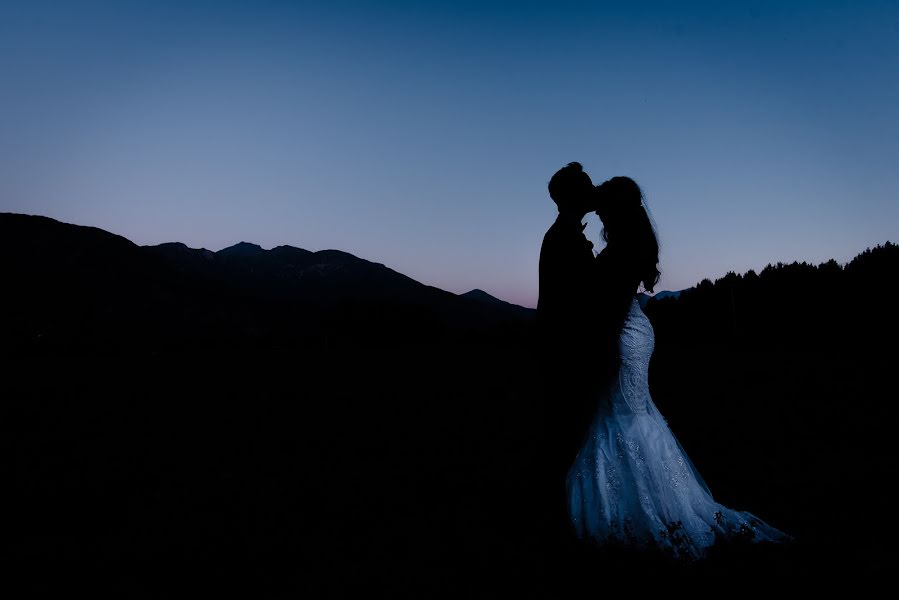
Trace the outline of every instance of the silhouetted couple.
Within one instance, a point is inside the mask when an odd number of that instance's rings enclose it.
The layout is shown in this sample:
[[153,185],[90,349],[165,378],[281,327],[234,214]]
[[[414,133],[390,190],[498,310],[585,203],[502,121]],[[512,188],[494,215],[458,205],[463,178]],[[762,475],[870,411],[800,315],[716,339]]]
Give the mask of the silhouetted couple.
[[[612,542],[638,548],[657,548],[677,558],[700,558],[717,539],[733,537],[763,541],[781,541],[787,536],[748,513],[733,510],[717,503],[653,403],[648,386],[648,368],[654,345],[654,332],[636,297],[640,284],[651,293],[661,274],[658,268],[659,245],[639,186],[629,177],[615,177],[596,187],[579,163],[571,163],[554,174],[547,188],[560,213],[544,237],[539,264],[539,296],[537,314],[540,350],[545,434],[543,491],[547,495],[550,543],[564,548],[576,539],[602,544]],[[594,211],[603,223],[602,238],[606,245],[597,256],[584,232],[583,218]]]

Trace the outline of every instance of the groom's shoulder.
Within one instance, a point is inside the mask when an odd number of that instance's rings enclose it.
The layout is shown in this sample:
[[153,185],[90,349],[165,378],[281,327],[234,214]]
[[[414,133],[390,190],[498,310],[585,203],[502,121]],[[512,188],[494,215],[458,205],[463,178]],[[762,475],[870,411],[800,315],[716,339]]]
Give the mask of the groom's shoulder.
[[551,238],[557,236],[560,228],[559,227],[558,221],[554,221],[546,231],[544,235],[544,239]]
[[560,228],[558,220],[555,220],[546,231],[543,237],[544,243],[560,237]]
[[579,221],[566,220],[560,217],[552,223],[544,235],[544,239],[548,238],[559,237],[567,238],[570,237],[584,237],[583,232],[584,225]]
[[559,251],[571,244],[572,238],[572,233],[568,231],[557,222],[554,222],[548,229],[544,235],[542,245],[542,250]]

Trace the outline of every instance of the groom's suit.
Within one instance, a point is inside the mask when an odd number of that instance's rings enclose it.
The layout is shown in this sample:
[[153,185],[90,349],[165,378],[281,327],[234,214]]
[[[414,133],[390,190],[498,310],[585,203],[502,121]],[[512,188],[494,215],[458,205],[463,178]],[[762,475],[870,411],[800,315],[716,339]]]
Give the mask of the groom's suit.
[[543,410],[545,477],[543,484],[550,495],[550,510],[559,531],[568,524],[565,510],[565,476],[582,442],[592,415],[590,409],[596,401],[590,395],[591,369],[598,357],[591,351],[596,308],[595,261],[592,244],[583,233],[584,226],[579,218],[560,214],[544,236],[539,263],[539,293],[537,311],[537,325],[542,386],[541,391]]
[[547,350],[571,350],[570,344],[579,342],[578,329],[583,326],[590,300],[589,288],[591,268],[594,262],[593,245],[583,233],[584,225],[575,217],[560,214],[544,236],[539,263],[539,293],[537,311],[538,326],[542,342],[550,342],[552,347]]

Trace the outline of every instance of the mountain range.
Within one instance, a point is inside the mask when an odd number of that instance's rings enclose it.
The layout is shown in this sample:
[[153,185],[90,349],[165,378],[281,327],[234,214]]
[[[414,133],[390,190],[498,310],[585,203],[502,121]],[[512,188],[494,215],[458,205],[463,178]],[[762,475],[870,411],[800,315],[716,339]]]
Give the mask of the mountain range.
[[245,241],[216,252],[191,248],[180,242],[141,247],[122,237],[99,229],[62,223],[46,217],[4,213],[0,217],[0,260],[9,290],[1,302],[6,314],[15,316],[7,342],[16,347],[37,345],[74,346],[85,344],[114,347],[124,343],[155,347],[192,345],[196,342],[220,343],[256,341],[261,344],[314,345],[342,340],[421,341],[425,339],[481,339],[528,328],[535,311],[499,300],[478,289],[460,296],[419,282],[380,264],[337,250],[310,251],[286,245],[267,250]]

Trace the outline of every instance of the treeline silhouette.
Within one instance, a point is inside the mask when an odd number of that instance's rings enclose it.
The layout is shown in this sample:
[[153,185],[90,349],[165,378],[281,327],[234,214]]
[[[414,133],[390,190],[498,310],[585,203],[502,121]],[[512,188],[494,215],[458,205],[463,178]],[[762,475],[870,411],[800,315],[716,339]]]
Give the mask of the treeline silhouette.
[[694,287],[683,291],[679,296],[649,301],[644,309],[652,320],[658,336],[665,339],[677,339],[679,344],[719,342],[752,346],[798,347],[802,348],[857,343],[881,345],[896,338],[898,312],[894,307],[899,289],[896,276],[899,272],[899,246],[888,241],[884,244],[869,248],[843,266],[833,259],[818,265],[801,262],[769,264],[758,273],[751,269],[743,275],[732,272],[714,281],[704,279]]

